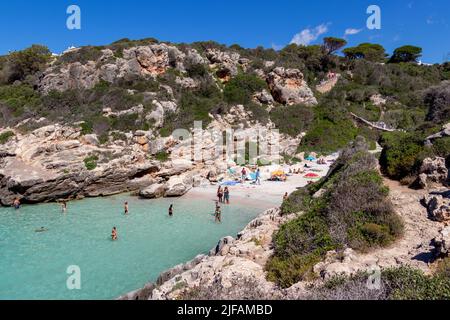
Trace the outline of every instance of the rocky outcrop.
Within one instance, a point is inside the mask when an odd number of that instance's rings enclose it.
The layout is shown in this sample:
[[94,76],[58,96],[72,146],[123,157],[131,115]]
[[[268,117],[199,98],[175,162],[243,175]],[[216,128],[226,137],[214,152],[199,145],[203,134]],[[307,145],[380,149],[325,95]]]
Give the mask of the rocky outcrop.
[[[2,146],[3,152],[11,155],[0,159],[0,199],[2,205],[10,205],[15,198],[20,198],[23,202],[34,203],[89,196],[103,196],[118,193],[138,190],[154,183],[153,175],[160,169],[159,163],[147,159],[145,152],[140,144],[146,136],[139,136],[140,132],[136,132],[135,140],[131,139],[128,145],[110,143],[106,145],[99,145],[96,135],[79,135],[81,130],[59,125],[53,125],[40,128],[26,135],[16,134],[17,138]],[[85,163],[90,159],[94,167],[88,168]]]
[[420,169],[418,178],[413,184],[414,187],[425,189],[431,186],[438,184],[446,184],[448,179],[448,170],[446,167],[445,158],[435,157],[437,158],[428,158],[424,159]]
[[45,71],[38,85],[39,89],[42,93],[46,94],[53,90],[62,91],[78,89],[91,89],[102,80],[107,82],[112,83],[120,79],[124,79],[136,77],[153,78],[166,72],[169,67],[176,68],[184,72],[184,64],[185,54],[180,51],[176,47],[165,44],[154,44],[147,46],[138,46],[123,50],[123,58],[114,57],[113,52],[108,49],[102,51],[102,56],[96,61],[89,61],[84,64],[77,62],[54,66],[52,66]]
[[143,198],[151,199],[163,197],[165,193],[165,185],[160,183],[161,184],[154,184],[148,187],[141,190],[140,189],[139,195]]
[[278,67],[268,74],[267,81],[273,97],[275,101],[286,105],[303,104],[309,106],[317,105],[317,101],[304,79],[303,74],[297,69],[287,69],[280,67]]
[[230,79],[238,74],[239,66],[245,69],[250,62],[250,60],[243,58],[241,58],[239,54],[235,52],[224,52],[217,49],[208,49],[206,52],[206,56],[210,63],[210,67],[215,71],[218,78],[225,82],[229,81]]
[[433,239],[433,244],[435,248],[434,253],[436,257],[446,257],[449,255],[450,251],[450,226],[448,226],[442,229],[437,237]]
[[439,194],[436,192],[427,196],[426,196],[421,200],[422,204],[426,207],[430,218],[435,221],[442,222],[446,222],[450,221],[450,198],[444,196],[450,192],[448,192]]

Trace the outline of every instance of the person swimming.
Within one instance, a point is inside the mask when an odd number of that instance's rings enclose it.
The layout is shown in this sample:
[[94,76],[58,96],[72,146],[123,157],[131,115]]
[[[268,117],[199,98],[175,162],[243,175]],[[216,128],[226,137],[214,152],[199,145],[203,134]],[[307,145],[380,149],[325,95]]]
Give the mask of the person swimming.
[[128,215],[129,213],[129,206],[128,202],[125,202],[124,207],[124,211],[125,215]]
[[65,201],[64,200],[61,204],[61,209],[63,213],[66,213],[67,211],[67,202]]
[[173,204],[171,204],[169,208],[169,216],[172,217],[173,215]]
[[115,227],[113,227],[111,235],[111,239],[114,241],[116,241],[118,239],[117,228]]
[[46,232],[49,230],[44,227],[39,228],[41,229],[36,229],[35,232],[37,233],[41,233]]
[[19,198],[16,198],[13,203],[13,205],[16,210],[19,209],[20,209],[21,204]]

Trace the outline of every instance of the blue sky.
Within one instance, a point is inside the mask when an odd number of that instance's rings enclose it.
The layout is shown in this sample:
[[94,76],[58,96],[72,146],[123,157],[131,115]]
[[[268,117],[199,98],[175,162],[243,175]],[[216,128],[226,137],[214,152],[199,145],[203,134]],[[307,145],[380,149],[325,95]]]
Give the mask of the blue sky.
[[[22,49],[34,43],[45,44],[54,52],[58,53],[71,46],[107,44],[124,37],[135,39],[154,37],[162,40],[176,42],[190,42],[204,40],[213,40],[227,44],[237,43],[245,47],[255,47],[259,45],[278,48],[290,43],[294,39],[303,43],[319,43],[324,36],[332,36],[343,37],[347,29],[351,34],[346,36],[350,46],[365,42],[374,42],[382,44],[390,52],[397,47],[406,44],[413,44],[423,47],[424,51],[423,61],[432,63],[450,60],[450,0],[330,0],[326,1],[286,0],[269,1],[259,0],[179,0],[128,0],[124,1],[114,0],[34,0],[9,0],[0,2],[0,55],[12,50]],[[67,30],[66,25],[66,8],[72,4],[76,4],[81,8],[82,30]],[[365,11],[370,4],[376,4],[381,8],[382,30],[368,30],[365,22],[369,16]]]

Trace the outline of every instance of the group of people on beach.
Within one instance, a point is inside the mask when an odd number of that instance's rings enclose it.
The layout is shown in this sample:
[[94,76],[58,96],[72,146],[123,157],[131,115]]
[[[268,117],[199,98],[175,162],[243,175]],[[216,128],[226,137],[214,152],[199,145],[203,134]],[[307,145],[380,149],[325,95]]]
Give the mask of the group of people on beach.
[[222,188],[222,186],[219,186],[217,192],[218,203],[223,203],[230,204],[230,192],[228,187]]

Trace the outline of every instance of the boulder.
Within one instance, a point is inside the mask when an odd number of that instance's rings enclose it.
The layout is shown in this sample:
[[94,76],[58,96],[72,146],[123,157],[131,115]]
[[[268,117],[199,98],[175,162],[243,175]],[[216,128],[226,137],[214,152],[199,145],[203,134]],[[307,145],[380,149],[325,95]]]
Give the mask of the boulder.
[[448,170],[446,167],[445,159],[440,157],[434,158],[428,158],[424,159],[419,172],[419,176],[413,184],[415,187],[422,188],[427,188],[431,182],[431,184],[446,184],[448,177]]
[[192,187],[192,179],[189,184],[189,180],[182,176],[174,176],[169,179],[165,186],[165,197],[178,197],[182,196],[188,192]]
[[256,93],[254,96],[254,100],[262,104],[267,104],[267,105],[275,103],[274,102],[274,100],[271,94],[264,89],[260,92]]
[[148,199],[151,199],[163,197],[165,193],[165,185],[163,184],[154,184],[142,190],[139,193],[140,197]]
[[297,69],[287,69],[280,67],[278,67],[268,74],[267,81],[274,100],[280,103],[287,105],[302,104],[310,106],[316,105],[317,101],[304,79],[303,74]]
[[435,249],[434,248],[434,253],[436,257],[445,257],[449,255],[450,249],[450,226],[447,226],[441,230],[439,236],[433,239],[432,244],[434,245]]
[[450,199],[446,198],[442,195],[432,195],[424,197],[421,202],[427,209],[430,218],[434,220],[439,222],[443,222],[450,221]]

